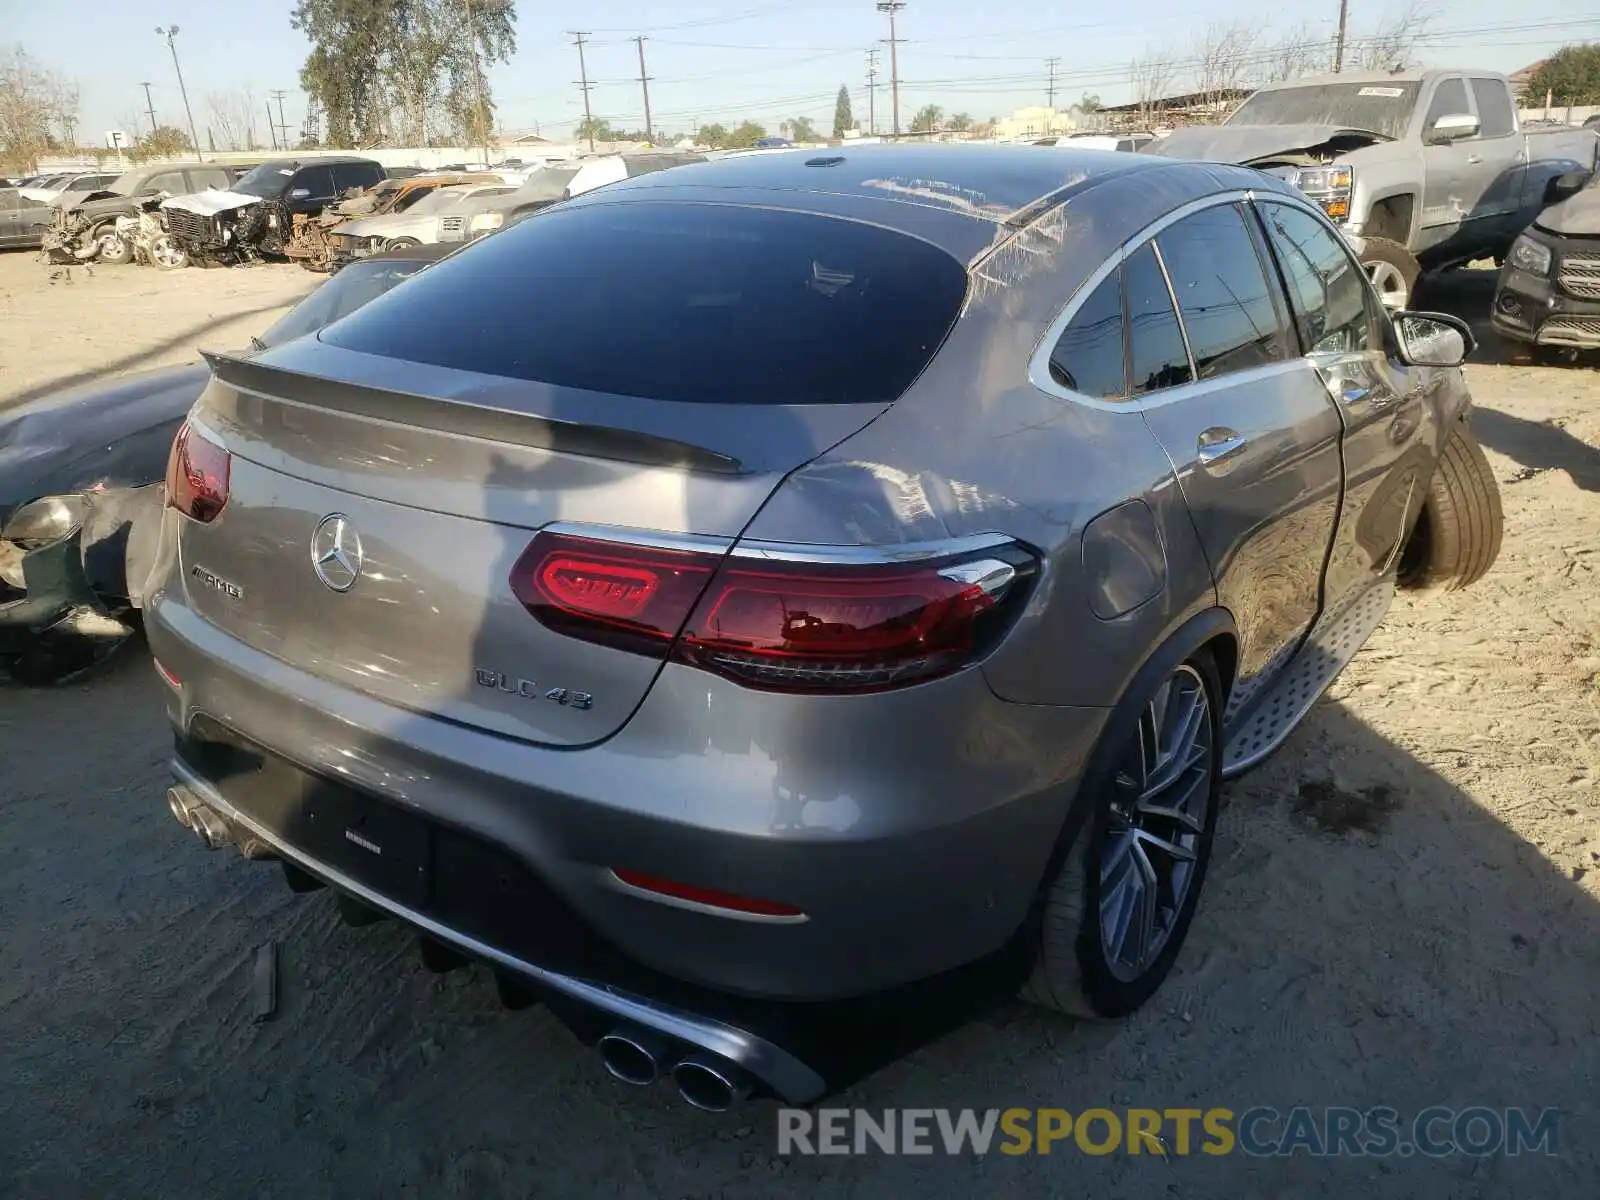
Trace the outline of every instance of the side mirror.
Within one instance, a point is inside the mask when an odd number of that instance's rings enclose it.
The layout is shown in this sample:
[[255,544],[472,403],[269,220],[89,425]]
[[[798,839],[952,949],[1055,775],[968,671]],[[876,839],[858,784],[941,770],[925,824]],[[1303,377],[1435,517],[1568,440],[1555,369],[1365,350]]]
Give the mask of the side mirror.
[[1394,314],[1392,321],[1402,360],[1412,366],[1449,368],[1460,366],[1476,348],[1476,342],[1467,323],[1448,314],[1401,311]]
[[1546,207],[1566,200],[1582,191],[1589,183],[1593,177],[1591,172],[1577,171],[1557,175],[1548,181],[1542,202]]
[[1450,113],[1441,116],[1435,121],[1428,132],[1428,141],[1435,144],[1448,143],[1456,140],[1475,136],[1479,132],[1480,124],[1478,118],[1468,113]]
[[309,198],[311,194],[310,190],[306,188],[294,188],[288,192],[287,198],[291,200],[297,200]]

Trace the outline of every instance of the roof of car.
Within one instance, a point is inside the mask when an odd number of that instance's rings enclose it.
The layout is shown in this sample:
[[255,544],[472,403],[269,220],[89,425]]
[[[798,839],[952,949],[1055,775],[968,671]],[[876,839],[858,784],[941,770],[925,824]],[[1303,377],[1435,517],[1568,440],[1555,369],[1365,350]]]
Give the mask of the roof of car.
[[264,160],[254,165],[276,169],[297,169],[303,167],[355,163],[377,165],[376,160],[358,155],[315,155],[302,158],[281,158]]
[[662,200],[771,207],[873,222],[931,241],[965,263],[973,264],[1017,230],[1064,206],[1079,210],[1084,234],[1116,244],[1142,227],[1128,222],[1148,220],[1149,203],[1129,204],[1136,192],[1153,192],[1173,205],[1231,189],[1288,190],[1290,185],[1248,168],[1102,150],[1010,145],[874,145],[733,156],[627,178],[561,203],[561,211],[592,205]]

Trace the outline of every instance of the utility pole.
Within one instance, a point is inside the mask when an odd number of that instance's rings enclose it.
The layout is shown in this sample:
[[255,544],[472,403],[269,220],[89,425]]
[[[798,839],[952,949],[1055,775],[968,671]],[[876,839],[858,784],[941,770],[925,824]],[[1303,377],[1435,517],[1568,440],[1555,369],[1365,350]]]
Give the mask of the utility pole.
[[471,4],[471,0],[464,0],[464,5],[472,64],[472,73],[476,111],[476,117],[482,136],[483,163],[487,168],[490,158],[489,144],[491,131],[484,102],[476,30]]
[[1060,61],[1059,57],[1051,57],[1046,59],[1046,64],[1048,72],[1047,95],[1047,107],[1053,110],[1054,106],[1055,85],[1056,69]]
[[869,136],[876,136],[875,109],[875,95],[877,72],[877,56],[879,52],[875,49],[869,49],[867,53],[867,89],[869,105]]
[[268,119],[269,136],[272,144],[272,147],[275,151],[279,149],[277,124],[273,118],[272,109],[270,100],[264,102]]
[[640,81],[642,86],[645,124],[646,140],[652,144],[654,140],[648,83],[650,78],[647,73],[646,68],[643,43],[646,39],[641,35],[634,38],[638,48],[640,72]]
[[897,138],[901,132],[900,119],[899,86],[897,50],[899,42],[896,32],[896,13],[906,6],[906,0],[877,0],[876,7],[878,11],[887,13],[889,20],[889,42],[891,57],[891,78],[893,133]]
[[147,102],[147,111],[150,122],[152,135],[156,132],[156,121],[153,109],[153,102],[151,98],[151,90],[152,84],[148,82],[143,82],[139,85],[145,90]]
[[585,40],[589,36],[587,31],[568,31],[577,48],[580,64],[580,80],[578,84],[582,93],[585,116],[584,124],[590,152],[594,151],[593,125],[589,94],[592,86],[588,81],[584,51]]
[[[278,109],[278,126],[280,133],[279,141],[282,149],[286,150],[290,149],[289,129],[284,117],[283,104],[287,91],[283,89],[276,89],[268,93],[277,101]],[[269,123],[271,119],[270,106],[269,108]]]
[[204,162],[200,148],[198,136],[194,121],[175,47],[175,37],[180,31],[178,26],[174,24],[165,28],[157,27],[156,32],[165,37],[173,60],[176,73],[197,158]]
[[1332,69],[1334,73],[1340,73],[1342,69],[1346,40],[1348,8],[1348,0],[1340,0],[1338,24]]

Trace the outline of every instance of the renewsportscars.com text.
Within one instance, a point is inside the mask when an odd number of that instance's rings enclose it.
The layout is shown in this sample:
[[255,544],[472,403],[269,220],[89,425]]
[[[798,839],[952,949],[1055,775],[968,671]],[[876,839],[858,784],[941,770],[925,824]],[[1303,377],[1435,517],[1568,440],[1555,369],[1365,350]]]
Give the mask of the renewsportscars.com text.
[[1283,1109],[1255,1107],[1238,1112],[1227,1108],[1092,1108],[1075,1112],[1060,1108],[958,1109],[779,1109],[778,1154],[1022,1155],[1061,1152],[1088,1154],[1254,1156],[1412,1156],[1558,1154],[1560,1113],[1553,1109],[1429,1107],[1406,1119],[1396,1109],[1332,1107]]

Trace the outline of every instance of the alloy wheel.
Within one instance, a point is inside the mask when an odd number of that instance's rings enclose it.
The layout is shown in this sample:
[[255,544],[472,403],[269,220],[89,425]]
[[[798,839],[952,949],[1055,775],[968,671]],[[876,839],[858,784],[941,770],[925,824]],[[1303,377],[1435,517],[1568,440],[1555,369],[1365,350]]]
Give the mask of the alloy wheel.
[[1136,736],[1116,777],[1099,862],[1099,923],[1106,966],[1114,977],[1126,983],[1138,979],[1162,953],[1188,904],[1211,804],[1217,750],[1208,689],[1199,672],[1186,663],[1164,682],[1139,718]]
[[1373,285],[1385,307],[1396,311],[1406,308],[1409,298],[1409,291],[1404,275],[1394,264],[1383,261],[1374,261],[1365,264],[1366,270]]

